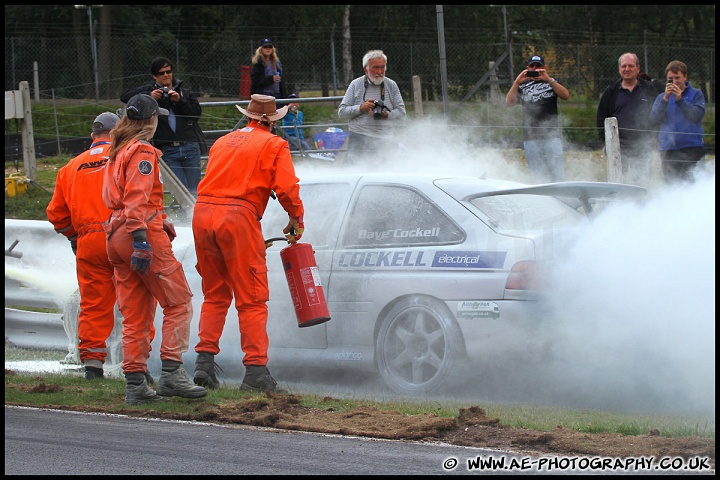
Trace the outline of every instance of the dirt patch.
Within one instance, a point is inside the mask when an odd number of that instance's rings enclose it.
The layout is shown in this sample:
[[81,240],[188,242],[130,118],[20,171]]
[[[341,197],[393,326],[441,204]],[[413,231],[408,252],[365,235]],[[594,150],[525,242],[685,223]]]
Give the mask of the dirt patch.
[[[205,408],[202,401],[197,404],[196,413],[180,414],[130,408],[106,408],[101,406],[60,408],[79,411],[104,412],[132,416],[255,426],[301,431],[388,439],[446,443],[455,445],[495,449],[524,455],[541,456],[545,455],[628,458],[644,456],[682,458],[705,457],[710,459],[711,469],[715,468],[715,438],[689,437],[670,438],[662,437],[656,429],[639,436],[600,433],[590,434],[558,427],[548,432],[502,426],[500,419],[487,416],[485,410],[478,406],[460,409],[456,418],[439,417],[433,414],[408,415],[397,411],[381,410],[371,406],[362,405],[348,411],[338,411],[329,404],[334,400],[328,396],[324,400],[330,405],[326,408],[312,408],[301,405],[301,397],[289,394],[282,395],[255,396]],[[57,408],[47,404],[47,408]]]

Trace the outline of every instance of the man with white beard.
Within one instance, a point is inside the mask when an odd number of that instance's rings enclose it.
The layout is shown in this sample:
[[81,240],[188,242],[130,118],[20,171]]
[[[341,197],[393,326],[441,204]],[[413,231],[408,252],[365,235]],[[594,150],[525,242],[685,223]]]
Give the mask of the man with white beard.
[[387,65],[387,56],[380,50],[370,50],[363,57],[364,75],[355,79],[349,84],[338,111],[339,117],[349,119],[348,155],[351,159],[362,154],[379,155],[392,155],[398,146],[397,142],[392,140],[398,121],[406,118],[406,110],[400,90],[396,82],[385,76]]

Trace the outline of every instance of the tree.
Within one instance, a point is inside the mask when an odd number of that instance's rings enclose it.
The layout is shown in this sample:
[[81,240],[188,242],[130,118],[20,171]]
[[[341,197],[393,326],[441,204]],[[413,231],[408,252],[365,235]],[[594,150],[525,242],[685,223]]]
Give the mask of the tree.
[[343,16],[342,42],[343,62],[343,81],[346,86],[352,81],[352,65],[351,42],[350,13],[351,5],[345,5]]

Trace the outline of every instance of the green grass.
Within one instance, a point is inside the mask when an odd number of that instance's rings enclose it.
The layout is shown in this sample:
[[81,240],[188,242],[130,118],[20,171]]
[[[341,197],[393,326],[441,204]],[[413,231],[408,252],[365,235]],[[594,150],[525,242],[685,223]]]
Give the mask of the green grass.
[[[209,391],[208,396],[200,400],[175,398],[171,401],[154,403],[131,407],[124,403],[125,383],[123,379],[110,377],[98,382],[86,382],[80,372],[67,374],[55,373],[9,373],[5,371],[5,403],[41,407],[51,405],[55,408],[78,408],[87,407],[88,411],[104,411],[110,413],[138,409],[149,415],[176,414],[185,418],[201,420],[216,407],[230,403],[258,397],[265,399],[264,395],[227,387]],[[551,431],[559,426],[585,433],[616,433],[626,435],[644,435],[652,429],[658,429],[662,437],[678,437],[695,436],[709,438],[715,438],[715,419],[702,419],[679,416],[666,416],[616,413],[599,411],[582,411],[560,408],[517,405],[482,404],[489,417],[499,418],[502,425],[541,431]],[[327,397],[304,393],[300,398],[300,405],[308,408],[346,412],[361,406],[367,406],[386,411],[397,411],[405,415],[417,415],[430,414],[443,418],[457,418],[459,409],[470,405],[451,402],[445,404],[404,401],[381,402]]]
[[[36,139],[53,139],[58,135],[62,137],[85,137],[89,135],[89,126],[97,114],[107,111],[114,111],[125,106],[119,101],[103,101],[99,103],[77,100],[54,104],[46,100],[32,101],[33,128]],[[483,125],[497,127],[492,133],[511,139],[521,139],[521,129],[516,127],[502,129],[502,125],[520,125],[521,107],[506,108],[503,101],[479,100],[452,104],[449,113],[451,123],[476,125],[480,117]],[[597,100],[579,97],[558,104],[565,130],[564,135],[568,142],[580,145],[598,141],[596,125]],[[228,106],[205,106],[200,121],[201,126],[204,131],[233,129],[244,118],[234,105]],[[338,123],[337,102],[313,103],[301,104],[306,125]],[[715,104],[710,104],[702,121],[706,144],[715,145]],[[442,101],[423,103],[423,114],[440,116],[444,114]],[[405,100],[409,120],[415,118],[415,105],[409,98]],[[321,97],[320,92],[304,92],[303,97]],[[305,137],[324,130],[324,127],[307,131]],[[201,102],[224,101],[229,99],[200,99]]]

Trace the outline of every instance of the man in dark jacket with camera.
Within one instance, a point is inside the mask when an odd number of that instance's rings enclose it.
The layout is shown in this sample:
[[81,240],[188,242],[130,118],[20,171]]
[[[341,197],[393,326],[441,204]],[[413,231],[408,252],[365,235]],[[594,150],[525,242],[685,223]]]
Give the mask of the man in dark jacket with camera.
[[636,54],[629,52],[620,56],[618,60],[618,68],[621,78],[610,85],[604,90],[597,108],[596,124],[600,140],[605,144],[605,132],[604,123],[606,118],[613,117],[617,118],[622,170],[626,183],[647,187],[650,181],[652,169],[652,157],[656,155],[655,138],[657,132],[650,119],[650,113],[658,92],[652,82],[640,77],[640,63]]
[[181,86],[182,82],[174,79],[172,62],[164,57],[157,57],[151,63],[152,83],[136,88],[128,89],[122,93],[120,100],[124,103],[137,94],[147,94],[153,97],[161,108],[165,108],[171,113],[167,116],[159,116],[157,129],[152,140],[153,144],[163,152],[162,159],[192,195],[197,197],[197,188],[201,175],[201,147],[204,147],[204,138],[198,122],[202,112],[202,108],[193,92]]

